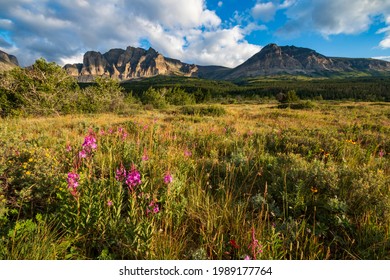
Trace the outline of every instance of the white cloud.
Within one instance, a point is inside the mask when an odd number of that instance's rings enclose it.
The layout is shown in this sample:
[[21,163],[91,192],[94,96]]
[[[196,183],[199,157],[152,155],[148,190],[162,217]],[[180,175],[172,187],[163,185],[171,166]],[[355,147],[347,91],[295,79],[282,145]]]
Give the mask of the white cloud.
[[388,61],[390,62],[390,56],[379,56],[377,57],[373,57],[373,59],[376,59]]
[[223,6],[223,2],[221,1],[218,2],[218,7],[222,7]]
[[379,48],[380,47],[384,49],[386,49],[390,48],[390,33],[387,38],[386,36],[385,40],[384,38],[379,44]]
[[277,8],[274,4],[273,2],[269,2],[263,3],[259,2],[261,3],[256,3],[256,5],[252,8],[251,12],[253,17],[262,21],[265,22],[271,21],[274,17],[277,10]]
[[301,1],[286,0],[284,4],[291,4],[286,10],[285,14],[289,20],[284,26],[279,29],[277,33],[282,36],[296,35],[305,32],[316,32],[321,34],[326,38],[333,35],[345,34],[350,35],[360,34],[369,30],[374,23],[380,21],[384,22],[387,26],[377,31],[377,34],[385,33],[385,38],[378,44],[382,48],[390,48],[390,1],[378,0],[356,0],[352,1],[346,0],[299,0]]
[[116,0],[102,0],[88,1],[84,0],[52,1],[42,0],[38,1],[26,0],[2,0],[2,7],[0,11],[0,28],[8,33],[10,38],[2,38],[2,45],[11,42],[14,53],[23,65],[29,65],[36,59],[40,57],[59,63],[80,62],[80,54],[90,50],[105,52],[112,48],[125,48],[130,45],[138,48],[146,39],[151,46],[164,55],[180,59],[185,62],[189,62],[198,64],[205,63],[234,66],[253,55],[260,47],[249,44],[244,38],[250,31],[264,28],[260,25],[255,25],[242,29],[234,25],[229,28],[222,27],[222,21],[214,11],[207,9],[205,0],[134,0],[130,1]]
[[231,29],[220,29],[215,31],[201,32],[195,32],[188,39],[189,45],[186,49],[187,56],[193,61],[197,60],[201,62],[200,65],[214,65],[216,64],[229,67],[233,67],[242,63],[251,56],[261,50],[261,47],[256,45],[250,44],[244,40],[245,32],[244,30],[237,26]]
[[258,0],[255,5],[251,10],[251,14],[256,20],[260,20],[264,22],[268,22],[274,19],[275,16],[277,11],[280,10],[286,9],[290,7],[295,4],[297,0],[286,0],[282,2],[280,1],[282,0],[274,0],[265,2],[263,1]]

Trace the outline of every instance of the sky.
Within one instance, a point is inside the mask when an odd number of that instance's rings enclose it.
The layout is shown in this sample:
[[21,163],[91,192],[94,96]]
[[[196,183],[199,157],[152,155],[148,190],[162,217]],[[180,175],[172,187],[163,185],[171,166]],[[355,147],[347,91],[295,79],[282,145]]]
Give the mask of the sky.
[[282,46],[291,45],[310,48],[327,56],[390,59],[390,0],[92,0],[0,0],[0,49],[17,57],[22,66],[31,65],[37,59],[42,57],[49,61],[53,61],[61,65],[68,63],[81,63],[85,52],[91,50],[104,53],[113,48],[120,48],[124,49],[128,46],[147,48],[152,47],[164,56],[199,65],[217,65],[234,67],[242,63],[271,42]]

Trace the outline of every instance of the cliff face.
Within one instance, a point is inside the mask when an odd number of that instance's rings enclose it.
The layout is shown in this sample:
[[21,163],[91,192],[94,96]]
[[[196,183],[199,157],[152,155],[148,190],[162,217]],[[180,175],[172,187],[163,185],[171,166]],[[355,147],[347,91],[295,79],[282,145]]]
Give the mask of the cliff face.
[[11,70],[11,69],[20,66],[16,57],[12,55],[10,55],[0,50],[0,72]]
[[390,75],[390,62],[380,60],[360,58],[337,58],[324,56],[311,49],[292,46],[279,46],[275,44],[269,44],[242,64],[232,69],[219,66],[201,66],[184,63],[178,60],[164,57],[152,48],[148,50],[140,48],[129,47],[125,50],[121,49],[113,49],[103,54],[91,50],[85,54],[82,64],[65,65],[64,67],[69,74],[77,78],[81,82],[90,82],[97,76],[105,76],[121,80],[126,80],[144,77],[151,77],[157,75],[173,75],[204,78],[209,79],[221,79],[230,80],[262,76],[277,75],[285,75],[328,76],[332,75],[362,73],[370,75]]
[[169,75],[194,76],[198,69],[196,65],[187,64],[174,59],[166,58],[153,49],[146,50],[141,48],[127,47],[127,50],[119,49],[113,49],[103,54],[93,51],[89,51],[84,55],[83,64],[69,64],[64,66],[65,70],[71,75],[77,77],[79,81],[91,81],[96,76],[105,76],[121,80],[125,80],[142,77],[151,77],[157,75]]
[[350,72],[386,72],[390,71],[390,62],[372,59],[339,58],[327,57],[311,49],[292,46],[287,46],[281,47],[275,44],[269,44],[260,51],[245,62],[232,70],[225,76],[225,79],[234,79],[238,78],[262,76],[283,74],[298,75],[309,75],[326,76],[332,74]]

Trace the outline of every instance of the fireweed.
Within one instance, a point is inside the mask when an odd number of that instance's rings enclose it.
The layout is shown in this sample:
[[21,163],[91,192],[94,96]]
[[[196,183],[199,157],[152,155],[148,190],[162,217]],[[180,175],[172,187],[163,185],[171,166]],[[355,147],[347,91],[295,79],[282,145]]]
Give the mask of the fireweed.
[[92,133],[90,133],[90,134],[86,136],[82,145],[82,149],[79,153],[79,157],[82,158],[86,158],[91,156],[93,152],[93,151],[97,149],[97,146],[96,139]]
[[73,172],[69,172],[67,178],[68,188],[73,196],[77,196],[77,188],[79,185],[79,181],[78,183],[79,177],[79,175],[77,173]]
[[170,183],[173,181],[173,178],[169,171],[167,171],[166,175],[164,177],[164,183],[168,185]]
[[120,182],[125,183],[130,191],[134,191],[134,188],[139,185],[142,184],[140,172],[136,169],[135,165],[131,166],[131,170],[127,171],[126,170],[123,165],[122,163],[120,167],[120,168],[116,170],[116,177],[115,175],[116,180]]

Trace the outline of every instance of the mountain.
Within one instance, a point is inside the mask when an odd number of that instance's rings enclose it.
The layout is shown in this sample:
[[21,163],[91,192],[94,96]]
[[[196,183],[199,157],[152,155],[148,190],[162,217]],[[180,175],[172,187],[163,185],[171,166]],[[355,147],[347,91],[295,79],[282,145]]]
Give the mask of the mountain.
[[96,76],[106,76],[121,80],[125,80],[143,77],[150,77],[158,75],[167,75],[192,76],[199,71],[197,65],[184,63],[178,60],[164,57],[151,47],[147,50],[141,48],[127,47],[127,50],[119,49],[112,49],[102,55],[100,52],[90,51],[85,53],[82,64],[68,64],[63,67],[70,75],[77,77],[79,81],[86,82],[91,81]]
[[299,75],[319,77],[340,76],[379,75],[390,75],[390,62],[375,59],[357,58],[344,58],[328,57],[319,53],[312,49],[292,46],[279,46],[275,44],[269,44],[242,64],[232,69],[220,66],[203,66],[184,63],[178,60],[165,57],[152,48],[146,49],[129,47],[125,50],[121,49],[112,49],[103,54],[93,51],[85,53],[82,64],[68,64],[63,66],[69,74],[78,78],[79,82],[88,82],[93,80],[95,76],[106,76],[121,80],[128,80],[136,78],[149,77],[160,75],[172,75],[222,80],[230,80],[279,75]]
[[291,75],[320,76],[343,75],[353,74],[357,75],[362,73],[374,75],[383,74],[390,74],[390,62],[375,59],[355,58],[344,58],[328,57],[318,53],[311,49],[292,46],[279,46],[275,44],[269,44],[263,48],[256,54],[240,65],[228,72],[223,79],[233,79],[286,74]]
[[19,66],[19,65],[18,61],[16,57],[12,55],[10,55],[0,50],[0,72],[7,71]]

